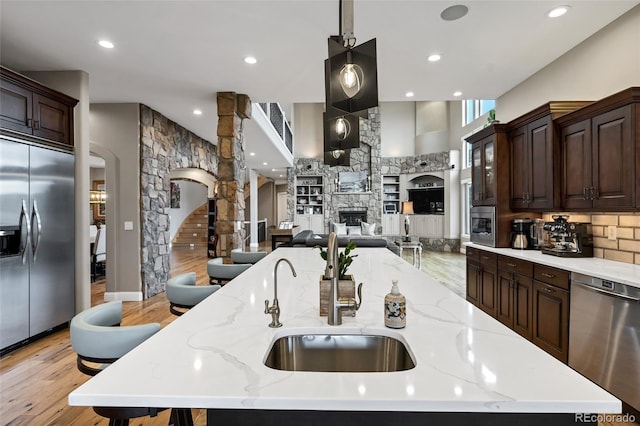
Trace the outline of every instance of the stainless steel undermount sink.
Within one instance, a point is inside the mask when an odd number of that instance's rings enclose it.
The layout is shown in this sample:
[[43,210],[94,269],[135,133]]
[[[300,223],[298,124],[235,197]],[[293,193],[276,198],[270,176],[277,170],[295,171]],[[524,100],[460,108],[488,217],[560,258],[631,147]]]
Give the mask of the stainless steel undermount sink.
[[393,337],[380,335],[340,334],[300,334],[284,336],[275,340],[268,353],[264,364],[268,367],[275,369],[289,371],[338,372],[391,372],[408,370],[415,367],[415,363],[409,351],[403,342]]

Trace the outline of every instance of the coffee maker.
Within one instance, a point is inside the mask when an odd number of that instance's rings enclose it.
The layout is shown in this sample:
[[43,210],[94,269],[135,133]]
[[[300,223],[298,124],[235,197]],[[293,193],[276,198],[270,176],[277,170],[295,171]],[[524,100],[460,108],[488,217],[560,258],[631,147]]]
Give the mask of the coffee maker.
[[543,229],[548,232],[549,240],[548,244],[542,247],[542,253],[558,256],[567,257],[593,257],[593,238],[592,234],[588,232],[588,223],[568,222],[569,216],[559,215],[552,215],[553,222],[546,222]]
[[522,219],[514,219],[511,226],[510,243],[511,248],[516,249],[535,249],[532,235],[534,220],[527,218]]

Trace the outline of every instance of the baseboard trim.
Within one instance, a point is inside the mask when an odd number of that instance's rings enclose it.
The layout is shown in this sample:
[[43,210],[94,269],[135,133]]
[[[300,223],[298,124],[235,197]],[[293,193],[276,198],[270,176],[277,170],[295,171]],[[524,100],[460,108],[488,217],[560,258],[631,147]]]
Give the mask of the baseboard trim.
[[141,292],[104,292],[104,300],[108,302],[109,301],[114,301],[118,300],[125,301],[141,301],[143,300]]

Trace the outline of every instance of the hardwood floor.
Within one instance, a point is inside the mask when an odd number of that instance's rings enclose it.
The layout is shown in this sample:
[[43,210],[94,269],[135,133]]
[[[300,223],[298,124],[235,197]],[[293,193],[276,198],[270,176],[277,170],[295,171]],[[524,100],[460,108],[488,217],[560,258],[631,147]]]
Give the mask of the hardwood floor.
[[[91,408],[81,407],[72,407],[67,404],[67,394],[91,378],[76,370],[76,357],[70,344],[68,329],[64,329],[0,358],[0,425],[108,425],[108,420],[95,414]],[[465,269],[465,259],[463,255],[426,252],[422,254],[422,270],[464,297]],[[164,292],[141,302],[123,302],[123,326],[151,322],[159,322],[163,328],[177,318],[169,312],[169,305]],[[174,250],[172,254],[172,276],[195,270],[198,284],[208,284],[206,269],[206,250]],[[169,410],[153,418],[149,417],[131,420],[132,426],[168,425]],[[92,284],[92,306],[103,302],[105,281],[101,280]],[[195,425],[206,425],[206,414],[204,410],[192,410]],[[614,426],[633,425],[623,423],[600,423],[600,426]],[[270,252],[270,244],[264,244],[259,248]]]

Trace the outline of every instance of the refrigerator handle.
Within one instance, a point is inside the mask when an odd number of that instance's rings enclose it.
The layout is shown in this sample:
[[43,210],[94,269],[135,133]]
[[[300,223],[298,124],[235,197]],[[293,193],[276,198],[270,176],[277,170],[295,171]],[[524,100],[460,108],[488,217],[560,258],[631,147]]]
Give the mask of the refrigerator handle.
[[[40,245],[42,225],[41,223],[41,219],[37,205],[37,200],[34,199],[33,203],[33,207],[31,217],[31,226],[33,230],[32,243],[33,258],[33,262],[35,263],[38,249]],[[34,217],[36,221],[34,227]],[[37,230],[37,236],[36,233],[36,228]]]
[[20,248],[20,254],[23,264],[27,263],[26,262],[27,254],[27,247],[30,246],[31,232],[30,223],[27,216],[27,207],[26,200],[22,200],[22,204],[19,221],[20,231],[22,234],[22,230],[23,220],[25,225],[26,231],[24,240],[24,244],[23,244],[21,235]]

